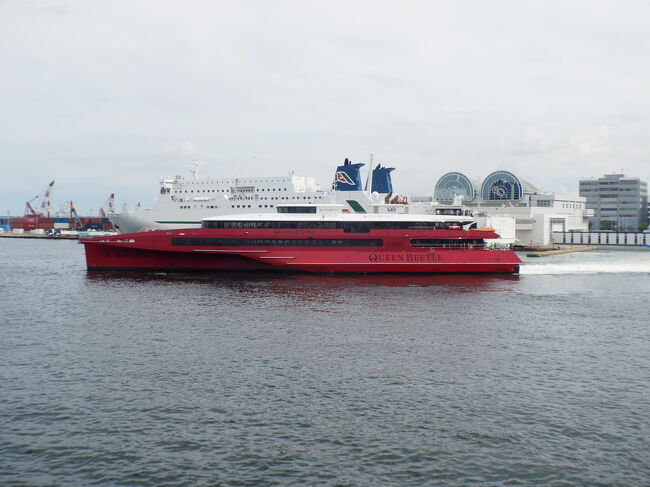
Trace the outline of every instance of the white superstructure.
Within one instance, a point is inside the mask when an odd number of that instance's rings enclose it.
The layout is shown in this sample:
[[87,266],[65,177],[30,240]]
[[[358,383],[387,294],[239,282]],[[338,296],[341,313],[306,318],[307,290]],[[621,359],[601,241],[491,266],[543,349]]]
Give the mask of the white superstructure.
[[314,178],[293,175],[272,177],[236,178],[197,178],[195,165],[190,166],[194,175],[190,178],[162,178],[160,186],[160,193],[151,209],[139,209],[110,216],[114,226],[122,233],[132,233],[155,229],[189,228],[201,226],[201,220],[213,217],[258,213],[275,213],[278,205],[330,205],[341,213],[444,215],[471,217],[471,212],[463,206],[460,200],[444,205],[437,202],[429,202],[410,204],[405,196],[394,193],[390,174],[394,169],[379,165],[369,171],[368,180],[364,190],[360,170],[364,163],[354,164],[346,159],[343,165],[337,166],[331,191],[321,191]]
[[143,208],[112,215],[111,219],[115,227],[122,233],[128,233],[156,229],[189,227],[199,227],[202,219],[219,215],[258,212],[275,212],[275,205],[283,203],[317,203],[325,201],[329,193],[320,189],[313,177],[300,176],[293,174],[271,177],[218,178],[208,177],[201,178],[197,176],[196,165],[191,165],[192,175],[186,178],[178,175],[174,177],[166,177],[160,180],[160,191],[151,208]]

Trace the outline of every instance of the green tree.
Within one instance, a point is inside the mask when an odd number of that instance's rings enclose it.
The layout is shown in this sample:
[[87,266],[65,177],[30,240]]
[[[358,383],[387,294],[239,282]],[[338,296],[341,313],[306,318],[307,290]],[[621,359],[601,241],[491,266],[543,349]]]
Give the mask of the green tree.
[[614,222],[610,220],[601,220],[600,225],[600,230],[613,230],[613,224]]

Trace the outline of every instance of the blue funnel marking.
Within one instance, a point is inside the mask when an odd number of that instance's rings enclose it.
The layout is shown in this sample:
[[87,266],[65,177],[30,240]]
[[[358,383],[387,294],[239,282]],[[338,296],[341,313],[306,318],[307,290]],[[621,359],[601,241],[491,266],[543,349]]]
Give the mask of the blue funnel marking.
[[353,164],[350,164],[338,166],[336,172],[333,186],[335,191],[362,191],[362,186],[360,172],[360,168],[365,165],[362,163],[357,163]]
[[371,192],[384,193],[393,193],[392,181],[391,177],[390,172],[396,168],[376,167],[372,173],[372,177]]

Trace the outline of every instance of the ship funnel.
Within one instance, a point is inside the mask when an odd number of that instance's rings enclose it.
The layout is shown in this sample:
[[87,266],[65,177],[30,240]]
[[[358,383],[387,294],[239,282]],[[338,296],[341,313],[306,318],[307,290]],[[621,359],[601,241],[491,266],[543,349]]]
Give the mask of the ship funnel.
[[362,191],[362,185],[360,173],[360,168],[365,165],[362,163],[346,163],[346,164],[338,166],[336,172],[333,187],[334,191]]
[[391,173],[395,168],[391,168],[381,167],[379,164],[372,172],[371,193],[377,193],[384,194],[393,192]]

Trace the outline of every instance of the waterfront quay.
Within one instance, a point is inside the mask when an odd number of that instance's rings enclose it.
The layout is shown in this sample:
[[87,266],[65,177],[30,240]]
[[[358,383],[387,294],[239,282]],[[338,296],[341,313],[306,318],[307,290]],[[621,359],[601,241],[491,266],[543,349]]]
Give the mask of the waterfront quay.
[[23,233],[0,233],[0,238],[7,238],[30,239],[59,239],[57,240],[66,239],[79,239],[79,234],[63,234],[49,235],[45,234]]

